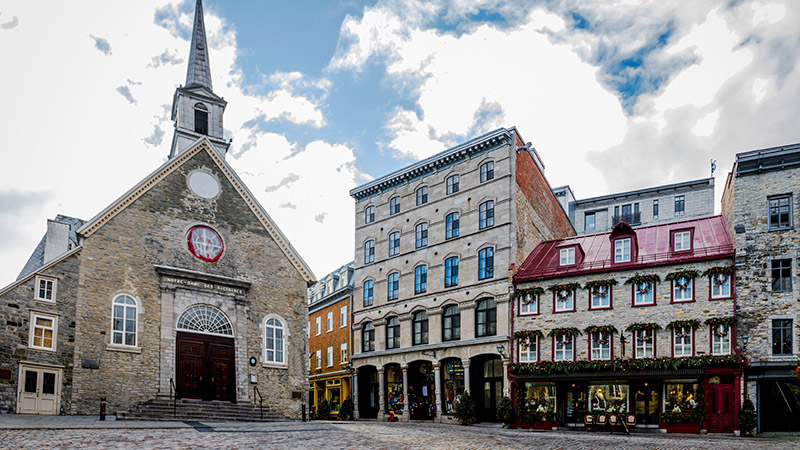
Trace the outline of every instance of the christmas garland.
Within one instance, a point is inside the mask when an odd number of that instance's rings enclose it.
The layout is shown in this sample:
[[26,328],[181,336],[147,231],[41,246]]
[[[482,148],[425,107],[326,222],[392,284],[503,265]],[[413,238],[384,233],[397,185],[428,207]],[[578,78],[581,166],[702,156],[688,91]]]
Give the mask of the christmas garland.
[[685,320],[678,320],[670,322],[666,327],[667,330],[673,330],[682,328],[687,327],[694,329],[698,328],[700,326],[700,322],[695,319],[687,319]]
[[538,330],[521,330],[514,333],[514,338],[522,343],[526,346],[530,345],[536,338],[543,338],[544,336],[542,332]]
[[[559,300],[563,300],[567,298],[569,294],[580,288],[580,284],[576,282],[568,283],[554,285],[547,288],[547,290],[554,292],[556,296]],[[563,291],[567,293],[566,295],[562,295]]]
[[726,326],[731,326],[737,323],[738,321],[737,317],[725,317],[721,318],[710,318],[705,320],[704,323],[711,326],[715,326],[719,325]]
[[722,276],[728,277],[732,276],[735,272],[735,266],[729,265],[730,266],[712,267],[706,270],[702,274],[702,276],[707,277],[714,277],[720,275],[724,275]]
[[629,359],[558,361],[541,361],[533,363],[513,364],[510,368],[511,374],[518,375],[569,374],[580,372],[618,372],[652,370],[667,370],[676,371],[681,368],[691,368],[728,365],[739,365],[744,364],[746,360],[741,353],[730,355],[707,355],[678,358],[665,357],[659,358]]
[[513,297],[514,299],[518,298],[522,298],[524,299],[527,295],[531,295],[531,301],[535,300],[539,296],[545,293],[544,288],[538,287],[527,288],[523,289],[519,289],[515,291]]
[[572,327],[567,327],[565,328],[556,328],[551,330],[548,334],[548,336],[553,336],[557,337],[565,335],[572,337],[578,336],[582,333],[578,328]]
[[699,276],[700,276],[700,272],[696,270],[686,269],[675,272],[670,273],[665,276],[665,280],[672,281],[676,281],[682,278],[689,279],[694,279]]
[[646,330],[651,330],[656,331],[662,328],[659,324],[655,323],[636,323],[629,325],[626,329],[626,331],[631,332]]
[[[601,280],[596,280],[587,282],[584,286],[584,288],[589,290],[593,295],[605,296],[612,286],[618,284],[617,279],[603,279]],[[601,292],[601,288],[603,289]]]
[[610,325],[604,325],[602,326],[590,326],[586,327],[584,331],[588,334],[594,334],[592,333],[602,332],[608,334],[618,333],[618,330],[614,326]]
[[705,408],[698,407],[697,410],[689,411],[664,411],[661,416],[661,421],[668,424],[685,423],[698,424],[702,422],[705,417]]
[[647,275],[639,275],[638,273],[633,276],[627,279],[624,284],[630,284],[639,285],[645,283],[657,283],[661,281],[659,276],[657,274]]

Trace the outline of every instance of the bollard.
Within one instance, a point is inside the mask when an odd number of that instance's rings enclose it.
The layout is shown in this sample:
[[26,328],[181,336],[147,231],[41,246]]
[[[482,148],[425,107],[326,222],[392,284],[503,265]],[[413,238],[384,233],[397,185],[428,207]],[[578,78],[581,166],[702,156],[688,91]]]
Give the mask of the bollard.
[[302,418],[302,422],[306,422],[306,407],[305,403],[303,403],[301,404]]
[[100,416],[99,420],[101,421],[105,421],[106,419],[106,398],[107,397],[103,396],[100,399]]

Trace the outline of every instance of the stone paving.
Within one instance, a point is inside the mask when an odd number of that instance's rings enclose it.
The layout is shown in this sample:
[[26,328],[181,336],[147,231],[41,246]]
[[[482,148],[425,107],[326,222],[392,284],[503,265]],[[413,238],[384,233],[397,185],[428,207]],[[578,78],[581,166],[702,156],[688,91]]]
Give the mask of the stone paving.
[[800,449],[800,435],[773,436],[753,438],[737,438],[730,436],[704,436],[641,434],[630,435],[601,433],[507,430],[496,427],[475,425],[467,427],[455,425],[415,423],[358,422],[212,423],[184,422],[132,422],[119,421],[97,422],[96,418],[71,418],[27,421],[9,416],[0,416],[0,448],[31,449],[129,449],[171,449],[175,448],[208,449],[304,449],[312,450],[365,449],[411,449],[442,450],[490,449],[494,450],[534,448],[541,449],[704,449],[723,450]]

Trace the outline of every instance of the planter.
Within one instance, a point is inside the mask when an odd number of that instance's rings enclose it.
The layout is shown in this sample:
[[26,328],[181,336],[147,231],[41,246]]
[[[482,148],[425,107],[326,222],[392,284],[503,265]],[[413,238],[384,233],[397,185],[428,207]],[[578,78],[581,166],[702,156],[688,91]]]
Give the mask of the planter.
[[516,420],[516,428],[525,429],[529,429],[531,425],[529,422],[519,421],[521,420]]
[[535,422],[534,427],[536,429],[548,430],[552,430],[554,427],[558,427],[559,426],[559,422],[555,421],[551,422],[547,421],[549,422]]
[[684,423],[675,423],[671,424],[665,423],[661,423],[660,426],[661,429],[665,429],[669,433],[697,434],[700,434],[701,426],[700,424]]

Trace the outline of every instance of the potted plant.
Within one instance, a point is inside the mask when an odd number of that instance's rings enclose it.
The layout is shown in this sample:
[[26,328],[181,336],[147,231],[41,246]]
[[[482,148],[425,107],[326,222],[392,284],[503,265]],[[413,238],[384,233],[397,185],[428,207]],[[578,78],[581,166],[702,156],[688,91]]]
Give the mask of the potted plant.
[[343,401],[339,413],[339,420],[354,420],[354,403],[351,397],[349,397]]
[[533,413],[534,419],[534,425],[535,429],[541,429],[550,430],[554,428],[559,426],[559,419],[557,414],[551,410],[546,410],[544,411],[536,411]]
[[497,408],[497,419],[502,423],[504,428],[514,428],[515,422],[515,414],[511,399],[505,395],[498,403]]
[[469,425],[475,421],[475,406],[474,402],[471,398],[469,391],[465,390],[459,397],[455,403],[454,407],[453,416],[463,425]]
[[747,436],[754,436],[757,423],[757,416],[753,402],[748,398],[743,401],[743,402],[739,412],[738,423],[739,421],[739,427],[742,435]]
[[682,433],[699,434],[705,416],[703,407],[698,407],[697,409],[685,411],[670,411],[662,413],[661,418],[662,428],[666,429],[668,433]]
[[523,429],[529,429],[531,422],[527,408],[525,396],[520,392],[517,399],[516,408],[516,420],[517,426]]

